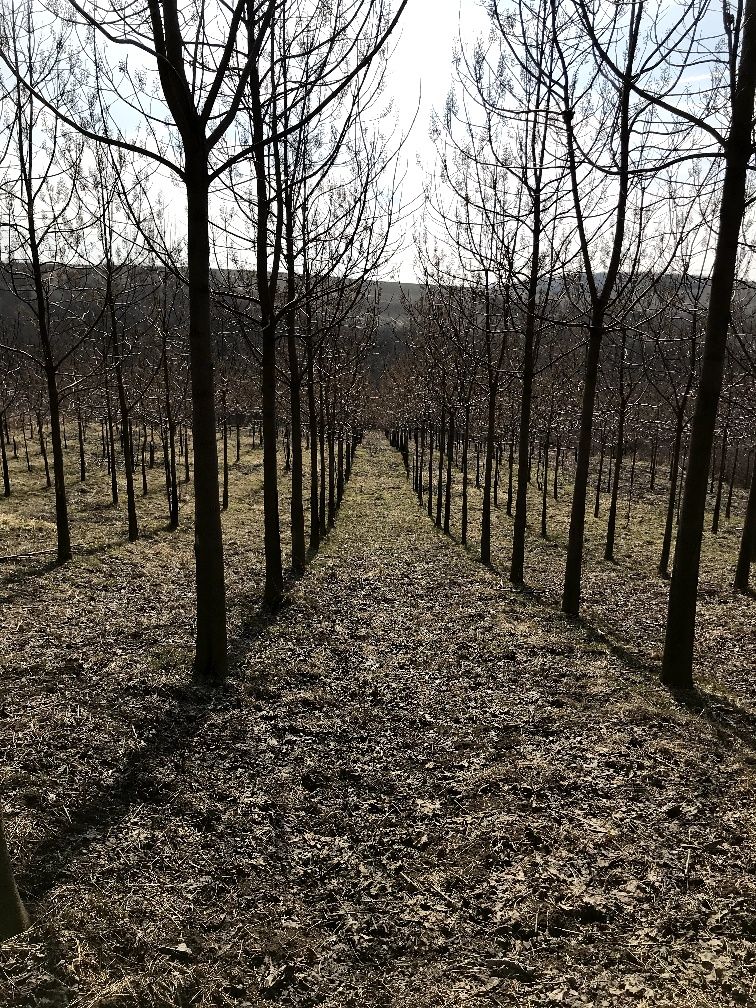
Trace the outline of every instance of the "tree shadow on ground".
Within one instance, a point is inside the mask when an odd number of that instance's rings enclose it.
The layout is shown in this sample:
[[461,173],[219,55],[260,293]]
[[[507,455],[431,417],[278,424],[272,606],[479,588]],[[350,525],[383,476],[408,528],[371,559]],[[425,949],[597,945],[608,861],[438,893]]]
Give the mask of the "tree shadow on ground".
[[703,688],[696,687],[692,690],[683,691],[669,690],[670,694],[678,705],[695,714],[710,725],[719,740],[731,748],[739,745],[756,754],[756,712],[750,711],[726,697]]
[[[689,690],[666,689],[677,705],[696,715],[709,725],[720,742],[730,748],[740,745],[756,753],[756,712],[738,704],[728,697],[702,686],[696,686]],[[655,684],[660,686],[661,661],[631,647],[615,636],[595,627],[584,616],[569,620],[583,629],[589,641],[599,643],[627,669],[637,674],[642,680],[652,678]]]
[[17,882],[24,898],[32,904],[39,900],[70,872],[70,867],[88,844],[98,842],[110,826],[120,821],[137,802],[149,800],[161,783],[152,775],[152,767],[159,761],[184,752],[207,718],[210,701],[215,694],[207,690],[189,686],[171,689],[172,703],[156,716],[152,714],[130,723],[137,738],[149,735],[152,741],[131,750],[126,756],[118,776],[113,780],[95,787],[89,797],[68,811],[68,818],[60,821],[59,828],[35,847],[21,865],[17,874]]

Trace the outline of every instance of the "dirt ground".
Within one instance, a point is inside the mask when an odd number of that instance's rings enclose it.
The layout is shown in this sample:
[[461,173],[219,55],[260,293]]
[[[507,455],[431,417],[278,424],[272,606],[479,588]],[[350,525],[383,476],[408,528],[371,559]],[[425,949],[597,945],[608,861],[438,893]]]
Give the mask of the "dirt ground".
[[[102,473],[87,493],[75,489],[75,560],[61,569],[34,558],[0,564],[0,752],[0,781],[14,863],[36,923],[0,950],[0,1006],[110,1008],[262,1005],[429,1008],[469,1004],[691,1007],[756,1003],[756,847],[753,806],[756,726],[754,600],[734,598],[725,577],[736,536],[726,530],[706,561],[698,651],[701,691],[679,699],[657,686],[656,669],[666,586],[644,572],[654,548],[645,502],[622,534],[616,565],[597,561],[601,526],[590,523],[584,622],[568,622],[556,611],[566,502],[552,505],[552,542],[528,539],[528,591],[515,591],[505,579],[509,518],[497,514],[494,571],[433,527],[411,493],[399,457],[378,434],[366,435],[335,528],[275,621],[261,617],[261,459],[248,445],[233,475],[231,508],[224,518],[234,667],[226,689],[209,697],[190,686],[192,627],[191,525],[167,533],[157,479],[140,507],[145,538],[129,546],[107,500]],[[4,558],[50,545],[50,493],[40,490],[0,502],[0,551]]]

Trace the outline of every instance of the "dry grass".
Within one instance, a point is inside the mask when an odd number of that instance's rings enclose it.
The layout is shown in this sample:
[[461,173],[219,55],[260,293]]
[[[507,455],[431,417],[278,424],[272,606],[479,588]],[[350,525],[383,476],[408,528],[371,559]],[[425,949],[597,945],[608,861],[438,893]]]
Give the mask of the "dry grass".
[[[338,522],[275,622],[260,618],[262,537],[259,453],[246,444],[225,518],[233,671],[226,689],[208,698],[189,686],[192,631],[190,522],[167,533],[157,473],[140,510],[145,539],[131,546],[123,541],[122,515],[107,507],[108,484],[100,473],[75,518],[75,560],[61,569],[37,561],[3,566],[1,778],[13,853],[36,924],[0,952],[1,1008],[177,1008],[221,1006],[460,1006],[465,1004],[710,1006],[753,1003],[756,900],[752,802],[753,712],[717,693],[686,707],[659,688],[645,660],[589,628],[564,621],[551,604],[562,551],[529,539],[528,565],[543,600],[515,590],[430,525],[408,491],[396,457],[372,434],[361,450]],[[33,530],[36,549],[50,546],[50,494],[34,489],[40,470],[0,514],[16,514],[0,549],[7,556],[22,527]],[[499,514],[496,549],[504,565],[506,518]],[[627,625],[636,609],[625,589]],[[725,625],[740,626],[728,607]]]

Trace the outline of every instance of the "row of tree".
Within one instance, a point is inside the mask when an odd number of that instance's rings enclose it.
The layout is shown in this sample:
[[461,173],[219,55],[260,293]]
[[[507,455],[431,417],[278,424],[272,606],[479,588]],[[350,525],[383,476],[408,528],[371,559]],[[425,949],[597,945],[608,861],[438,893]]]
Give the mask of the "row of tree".
[[[613,556],[620,476],[628,443],[641,446],[655,474],[662,451],[667,450],[670,481],[660,574],[667,575],[677,521],[662,676],[671,687],[692,687],[696,600],[708,488],[713,470],[717,491],[713,522],[718,523],[725,480],[750,478],[751,488],[735,581],[747,591],[756,520],[752,454],[756,357],[753,322],[754,288],[750,281],[746,176],[753,157],[754,91],[756,84],[756,2],[748,0],[716,10],[705,0],[680,0],[668,8],[638,0],[608,5],[576,0],[524,0],[509,7],[494,0],[488,7],[491,34],[472,49],[459,51],[445,112],[435,122],[439,170],[427,184],[428,231],[418,243],[418,259],[426,277],[425,295],[413,309],[409,334],[413,360],[391,376],[384,394],[386,421],[409,456],[411,438],[416,471],[428,471],[427,502],[431,507],[433,453],[449,468],[460,433],[463,472],[469,457],[469,435],[484,441],[481,558],[490,563],[490,516],[504,430],[508,435],[514,499],[511,581],[522,583],[533,444],[543,435],[542,454],[575,450],[562,608],[571,617],[579,614],[592,458],[601,470],[609,441],[614,459],[605,555]],[[441,525],[441,499],[436,497],[436,521]],[[448,494],[442,524],[448,528]]]

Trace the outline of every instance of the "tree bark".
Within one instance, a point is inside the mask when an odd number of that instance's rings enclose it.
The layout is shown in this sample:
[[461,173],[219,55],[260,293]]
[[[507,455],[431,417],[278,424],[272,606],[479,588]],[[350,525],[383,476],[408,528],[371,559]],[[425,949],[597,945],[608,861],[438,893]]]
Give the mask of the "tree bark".
[[17,935],[28,928],[30,921],[19,895],[15,882],[3,826],[2,812],[0,809],[0,943]]
[[227,670],[227,641],[224,563],[219,489],[213,356],[212,351],[209,280],[210,262],[208,211],[209,184],[207,158],[204,149],[186,154],[186,186],[188,206],[187,244],[189,296],[189,332],[194,459],[195,555],[197,614],[194,665],[194,675],[200,681],[216,681],[225,677]]
[[746,177],[752,150],[751,138],[756,84],[756,0],[746,0],[743,21],[742,47],[733,104],[732,124],[725,151],[725,171],[716,248],[711,278],[703,360],[690,437],[689,459],[681,508],[671,583],[662,669],[662,682],[673,688],[692,688],[697,593],[706,498],[706,487],[715,427],[723,380],[724,362],[741,228],[745,209]]

